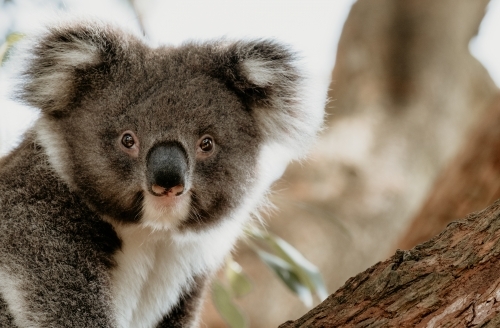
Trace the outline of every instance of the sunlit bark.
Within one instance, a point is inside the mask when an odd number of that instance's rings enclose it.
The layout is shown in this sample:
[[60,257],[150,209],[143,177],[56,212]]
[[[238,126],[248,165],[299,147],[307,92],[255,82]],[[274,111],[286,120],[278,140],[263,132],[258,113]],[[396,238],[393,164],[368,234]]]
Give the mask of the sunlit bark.
[[498,327],[500,323],[500,200],[483,211],[470,215],[464,220],[452,223],[438,236],[408,251],[398,251],[389,259],[376,265],[348,280],[344,286],[317,307],[298,320],[285,323],[279,328],[321,327]]

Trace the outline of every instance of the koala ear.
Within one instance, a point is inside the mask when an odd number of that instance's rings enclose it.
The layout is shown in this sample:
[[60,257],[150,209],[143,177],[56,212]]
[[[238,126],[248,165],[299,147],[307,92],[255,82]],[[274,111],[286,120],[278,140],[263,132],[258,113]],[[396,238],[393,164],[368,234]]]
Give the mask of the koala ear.
[[42,114],[51,114],[58,115],[68,110],[84,92],[90,89],[97,79],[95,75],[107,71],[107,67],[120,50],[120,36],[105,25],[94,24],[86,22],[67,25],[61,25],[49,28],[43,33],[27,41],[23,48],[19,50],[24,61],[24,67],[21,91],[17,96],[26,103],[42,110]]
[[275,141],[292,149],[299,155],[307,149],[322,123],[323,114],[323,108],[312,113],[310,106],[306,106],[308,79],[305,74],[299,68],[297,55],[286,46],[276,42],[267,40],[258,40],[256,41],[239,41],[231,43],[225,40],[211,45],[209,53],[211,57],[210,66],[210,74],[224,81],[227,86],[238,94],[246,106],[252,113],[265,137],[270,141]]

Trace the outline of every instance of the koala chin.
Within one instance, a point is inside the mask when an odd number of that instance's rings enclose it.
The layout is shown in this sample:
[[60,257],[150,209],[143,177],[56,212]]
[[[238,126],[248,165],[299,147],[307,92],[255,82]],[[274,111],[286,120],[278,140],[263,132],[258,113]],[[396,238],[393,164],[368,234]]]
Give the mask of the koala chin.
[[312,142],[322,122],[322,108],[325,99],[313,100],[310,83],[289,47],[270,40],[221,40],[187,43],[178,47],[151,47],[141,39],[104,23],[89,21],[81,21],[50,26],[27,42],[14,56],[23,58],[16,65],[22,68],[18,99],[40,110],[40,117],[19,146],[0,161],[0,327],[196,327],[203,293],[210,279],[221,266],[252,215],[262,204],[269,186],[290,160],[301,157]]

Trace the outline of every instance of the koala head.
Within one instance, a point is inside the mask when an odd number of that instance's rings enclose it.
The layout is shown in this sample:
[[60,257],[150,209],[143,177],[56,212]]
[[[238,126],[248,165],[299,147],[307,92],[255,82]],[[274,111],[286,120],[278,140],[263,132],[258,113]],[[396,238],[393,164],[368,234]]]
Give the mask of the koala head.
[[204,43],[188,43],[179,47],[150,47],[141,39],[104,24],[84,22],[51,27],[34,41],[27,53],[22,88],[19,96],[24,102],[41,110],[41,116],[35,126],[36,135],[57,175],[62,179],[99,214],[121,222],[139,222],[159,228],[198,229],[216,223],[241,204],[259,184],[261,153],[265,145],[276,144],[294,154],[300,154],[316,132],[318,124],[312,121],[300,97],[304,80],[295,64],[294,54],[284,46],[272,41],[231,41],[223,40]]

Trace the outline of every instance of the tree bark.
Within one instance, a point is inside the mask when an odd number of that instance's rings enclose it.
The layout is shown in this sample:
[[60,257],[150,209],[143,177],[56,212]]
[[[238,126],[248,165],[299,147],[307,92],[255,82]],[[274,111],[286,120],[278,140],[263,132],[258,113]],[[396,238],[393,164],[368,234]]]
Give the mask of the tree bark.
[[441,173],[437,179],[427,199],[419,212],[412,221],[409,228],[398,243],[398,248],[408,249],[436,235],[450,222],[464,216],[468,213],[484,208],[494,200],[500,198],[500,94],[495,100],[472,131],[468,140],[456,156]]
[[419,245],[408,251],[399,250],[389,259],[377,264],[347,281],[345,285],[315,308],[298,320],[285,322],[279,328],[318,327],[462,327],[500,327],[500,200],[491,206],[480,212],[471,214],[464,220],[449,224],[446,230],[431,240]]

